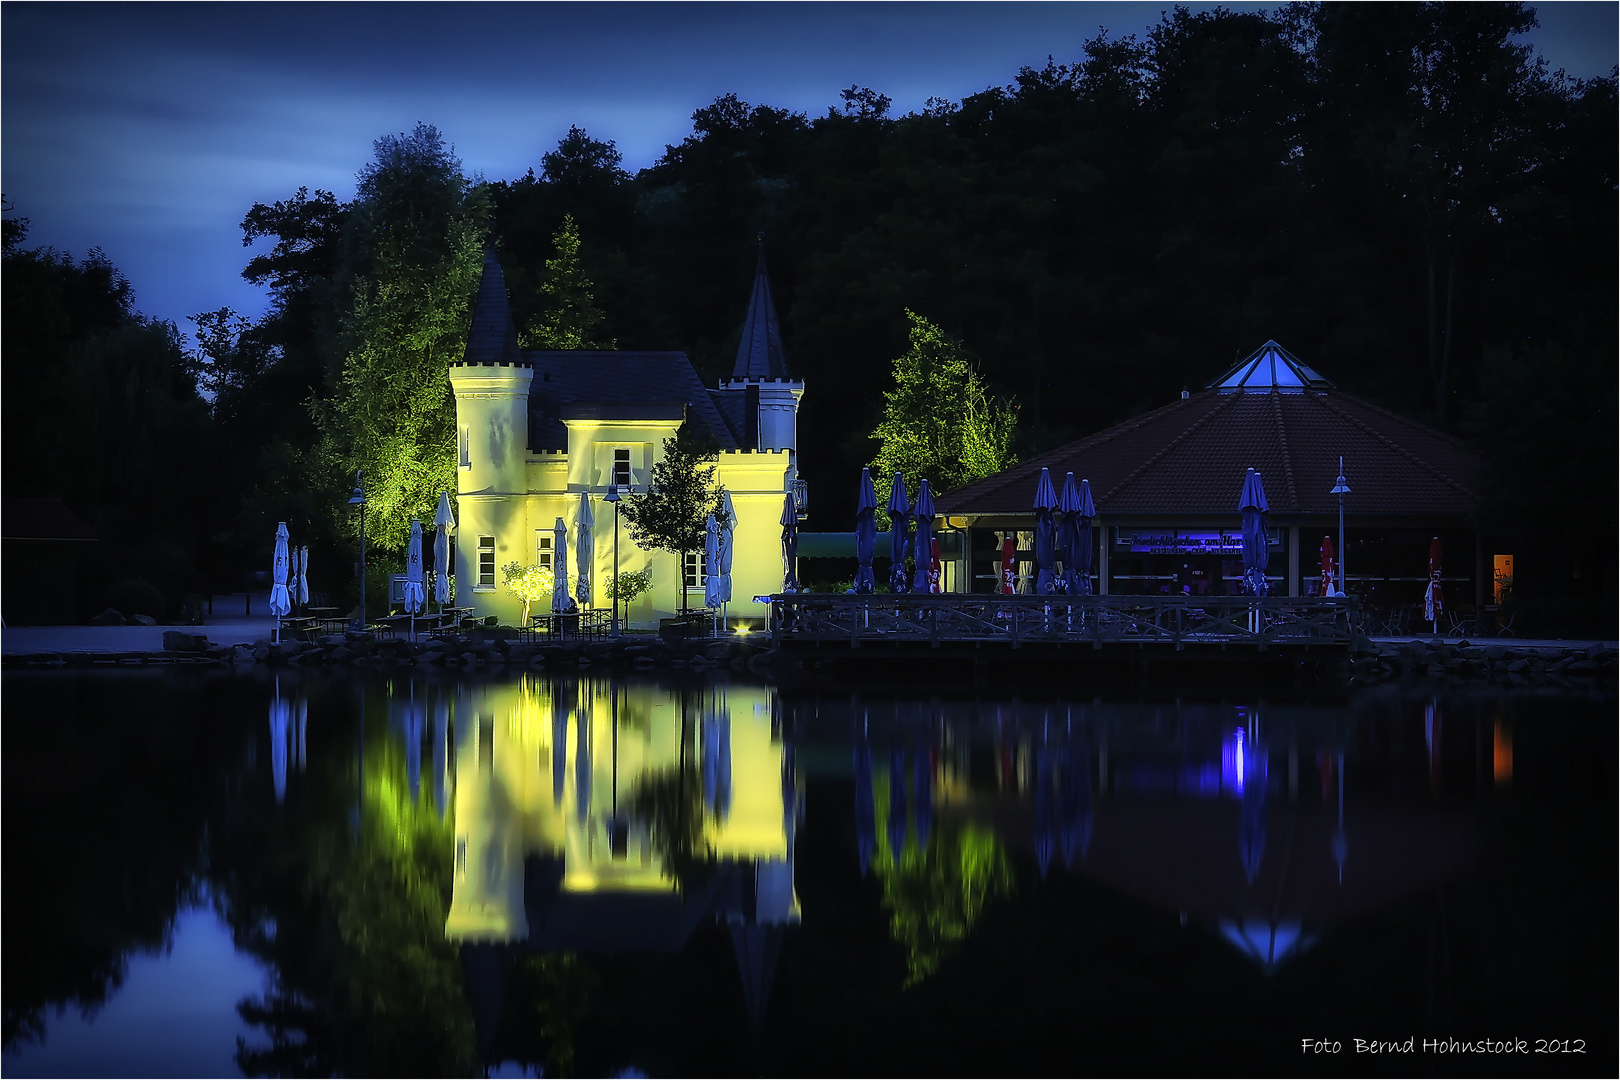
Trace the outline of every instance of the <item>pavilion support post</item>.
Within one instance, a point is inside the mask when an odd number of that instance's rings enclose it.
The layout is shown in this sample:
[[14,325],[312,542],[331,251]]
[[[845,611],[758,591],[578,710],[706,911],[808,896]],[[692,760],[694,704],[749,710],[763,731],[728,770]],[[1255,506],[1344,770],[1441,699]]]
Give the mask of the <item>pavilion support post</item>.
[[1301,573],[1299,543],[1300,528],[1296,525],[1287,527],[1287,538],[1288,589],[1286,595],[1290,597],[1297,597],[1301,595]]
[[1108,595],[1112,544],[1111,539],[1112,528],[1104,525],[1098,528],[1097,559],[1096,559],[1098,578],[1097,595]]

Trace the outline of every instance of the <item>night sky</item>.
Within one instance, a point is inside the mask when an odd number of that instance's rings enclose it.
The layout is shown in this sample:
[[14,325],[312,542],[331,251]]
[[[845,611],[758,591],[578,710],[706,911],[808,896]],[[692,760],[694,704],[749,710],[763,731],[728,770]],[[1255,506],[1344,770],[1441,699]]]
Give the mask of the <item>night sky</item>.
[[[1030,4],[230,4],[6,4],[0,19],[4,191],[19,215],[31,218],[30,245],[50,245],[79,255],[99,245],[133,282],[139,309],[191,331],[186,315],[227,305],[257,316],[265,297],[238,277],[246,258],[238,226],[250,204],[287,198],[302,184],[350,198],[375,138],[425,121],[439,126],[470,172],[492,180],[521,177],[574,124],[617,144],[632,172],[690,133],[691,112],[729,91],[748,101],[822,115],[852,83],[892,96],[895,115],[918,109],[930,95],[953,99],[1011,81],[1020,66],[1077,60],[1084,40],[1105,26],[1113,35],[1140,34],[1170,5],[1156,3]],[[1618,56],[1616,3],[1553,3],[1536,6],[1542,27],[1528,38],[1554,67],[1582,78],[1609,74]]]

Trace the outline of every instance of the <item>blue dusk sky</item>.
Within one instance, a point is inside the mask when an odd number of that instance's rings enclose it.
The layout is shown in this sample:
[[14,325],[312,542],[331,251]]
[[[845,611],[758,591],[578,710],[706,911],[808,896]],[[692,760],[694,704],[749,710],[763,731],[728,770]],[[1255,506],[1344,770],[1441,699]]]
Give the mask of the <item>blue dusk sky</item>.
[[[1011,80],[1021,66],[1079,59],[1082,42],[1105,27],[1112,35],[1141,34],[1171,5],[1158,3],[526,4],[56,4],[6,3],[0,16],[3,191],[30,224],[29,245],[50,245],[79,256],[97,245],[131,278],[140,310],[192,330],[186,315],[227,305],[257,316],[266,298],[238,277],[246,260],[239,225],[250,204],[284,199],[304,184],[350,198],[375,138],[426,122],[439,126],[470,172],[492,180],[521,177],[574,124],[617,144],[631,172],[646,166],[689,133],[691,112],[729,91],[749,101],[821,115],[849,85],[868,86],[893,98],[895,114],[918,110],[931,95],[955,99]],[[1581,78],[1608,75],[1616,62],[1620,4],[1560,2],[1535,5],[1542,26],[1527,38],[1553,66]],[[1276,6],[1229,4],[1237,11]]]

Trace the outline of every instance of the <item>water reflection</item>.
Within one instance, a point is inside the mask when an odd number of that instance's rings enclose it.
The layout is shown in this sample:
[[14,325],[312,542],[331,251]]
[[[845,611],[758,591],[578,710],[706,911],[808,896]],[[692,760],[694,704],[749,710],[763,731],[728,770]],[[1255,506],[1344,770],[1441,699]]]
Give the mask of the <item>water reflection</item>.
[[[1155,905],[1208,928],[1269,973],[1310,947],[1327,927],[1434,887],[1469,864],[1476,844],[1471,815],[1432,797],[1443,788],[1442,703],[1431,697],[1420,704],[1427,799],[1391,798],[1389,790],[1356,792],[1350,781],[1358,757],[1400,753],[1399,731],[1380,730],[1401,701],[1366,699],[1362,713],[1304,706],[1175,704],[1151,706],[1060,702],[934,702],[918,716],[913,705],[864,701],[857,695],[848,708],[855,739],[855,849],[861,868],[877,868],[893,918],[893,935],[909,949],[910,985],[927,977],[971,927],[984,902],[1013,892],[1006,851],[1027,851],[1039,881],[1061,870]],[[813,702],[798,707],[836,730],[837,703]],[[936,865],[952,846],[960,848],[962,872],[947,880]],[[1299,775],[1316,768],[1320,799],[1302,796]],[[934,867],[926,886],[898,881],[925,866]],[[929,823],[938,819],[944,843],[928,843]],[[1503,775],[1503,738],[1497,734],[1496,775]],[[920,941],[916,925],[937,930],[929,942]],[[907,818],[917,823],[917,840],[906,840]]]
[[[8,752],[7,1051],[44,1038],[56,1004],[93,1007],[115,995],[127,956],[168,940],[177,911],[206,888],[237,949],[275,972],[268,991],[239,1005],[252,1031],[235,1058],[247,1074],[473,1073],[503,1058],[552,1075],[580,1072],[996,1071],[997,1061],[963,1058],[956,1001],[1004,1027],[1035,997],[1102,1034],[1125,1017],[1190,1015],[1177,987],[1199,988],[1191,1020],[1162,1045],[1198,1045],[1223,1009],[1235,1032],[1269,1015],[1274,1035],[1372,1006],[1410,1026],[1501,1020],[1549,970],[1580,988],[1605,930],[1567,899],[1613,889],[1589,855],[1609,837],[1582,798],[1607,804],[1598,704],[1381,691],[1343,701],[1104,701],[1054,693],[1029,699],[788,689],[713,676],[666,683],[593,677],[459,680],[434,673],[361,681],[290,671],[207,682],[11,681],[15,723]],[[1569,990],[1558,1006],[1600,1014],[1603,1001]],[[1000,1060],[1000,1071],[1045,1071],[1057,1058]],[[94,707],[63,722],[64,685]]]
[[671,690],[646,682],[624,684],[610,678],[529,679],[465,688],[454,697],[454,837],[451,902],[444,934],[462,947],[471,982],[492,1001],[473,1005],[483,1046],[493,1042],[484,1017],[499,1015],[499,969],[486,946],[519,944],[538,953],[678,953],[705,918],[728,924],[749,1013],[757,1021],[763,1014],[782,930],[801,917],[793,881],[794,834],[804,806],[790,750],[773,721],[773,692],[765,686],[723,685]]

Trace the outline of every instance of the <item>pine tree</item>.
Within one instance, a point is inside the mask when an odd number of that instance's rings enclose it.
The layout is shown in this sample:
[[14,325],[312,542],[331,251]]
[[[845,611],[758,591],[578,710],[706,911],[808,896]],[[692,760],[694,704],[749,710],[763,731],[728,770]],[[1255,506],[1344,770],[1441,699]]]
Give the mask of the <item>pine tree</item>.
[[558,257],[546,260],[540,289],[541,309],[520,337],[520,345],[525,348],[562,349],[611,349],[617,346],[615,340],[601,336],[606,315],[594,305],[592,282],[582,272],[579,265],[580,236],[574,218],[570,213],[552,237]]

